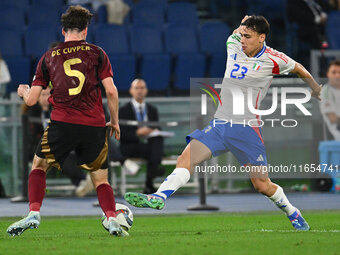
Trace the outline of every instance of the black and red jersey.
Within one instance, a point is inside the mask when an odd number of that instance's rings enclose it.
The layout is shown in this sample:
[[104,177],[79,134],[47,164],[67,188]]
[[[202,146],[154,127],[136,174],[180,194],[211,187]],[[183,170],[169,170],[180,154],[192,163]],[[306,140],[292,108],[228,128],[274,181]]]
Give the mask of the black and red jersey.
[[102,99],[100,87],[100,81],[108,77],[113,77],[111,65],[105,52],[99,47],[95,45],[86,43],[85,41],[69,41],[64,42],[49,50],[42,56],[38,64],[35,76],[33,80],[32,86],[41,86],[46,88],[51,81],[53,87],[49,101],[53,107],[51,115],[52,120],[76,124],[92,126],[105,126],[105,118],[102,105]]

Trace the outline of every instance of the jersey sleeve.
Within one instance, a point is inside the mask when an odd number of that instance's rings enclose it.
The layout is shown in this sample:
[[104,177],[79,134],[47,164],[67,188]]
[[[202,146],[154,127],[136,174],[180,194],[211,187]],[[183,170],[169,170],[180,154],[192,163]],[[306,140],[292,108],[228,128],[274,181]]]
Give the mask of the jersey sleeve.
[[105,50],[100,49],[99,64],[98,74],[100,79],[100,80],[104,80],[104,79],[109,77],[113,77],[113,74],[111,64],[107,55],[104,51]]
[[236,33],[231,35],[230,35],[227,40],[226,45],[227,50],[228,52],[233,51],[237,51],[239,49],[240,45],[241,35]]
[[266,52],[268,58],[272,61],[273,66],[272,67],[272,74],[276,75],[283,74],[287,74],[292,71],[295,67],[296,62],[292,59],[283,53],[275,50],[269,47],[267,47],[265,51],[265,54]]
[[280,58],[279,64],[280,70],[280,74],[284,74],[286,75],[290,73],[295,67],[296,62],[293,59],[282,53],[283,54],[283,58]]
[[335,102],[334,104],[333,97],[329,88],[330,85],[324,85],[321,91],[321,98],[320,105],[320,109],[323,114],[325,114],[333,112],[335,113],[336,111]]
[[45,54],[44,54],[39,61],[37,67],[35,75],[33,78],[32,86],[41,86],[45,89],[48,85],[50,80],[48,71],[45,60]]

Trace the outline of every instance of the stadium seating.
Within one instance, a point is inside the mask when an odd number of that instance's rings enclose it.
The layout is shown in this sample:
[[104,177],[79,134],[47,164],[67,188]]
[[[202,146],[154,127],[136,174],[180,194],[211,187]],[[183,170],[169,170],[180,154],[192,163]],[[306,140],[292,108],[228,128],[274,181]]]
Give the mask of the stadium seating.
[[223,77],[225,69],[226,61],[226,42],[230,33],[230,29],[225,23],[221,22],[207,22],[209,23],[202,24],[200,30],[200,39],[202,51],[208,55],[209,61],[208,67],[209,73],[208,71],[210,77]]
[[180,25],[176,24],[169,24],[165,31],[165,38],[166,52],[175,55],[175,88],[183,90],[188,90],[190,87],[190,77],[203,77],[205,74],[205,58],[203,54],[199,53],[199,47],[197,38],[196,31],[193,27]]
[[29,0],[1,0],[0,3],[0,10],[1,10],[5,9],[9,7],[16,8],[21,10],[26,11],[29,6],[30,3]]
[[334,11],[329,13],[327,22],[326,27],[326,32],[329,45],[329,48],[332,49],[340,49],[340,26],[339,28],[340,22],[340,12],[338,11]]
[[182,90],[189,90],[190,88],[190,78],[200,78],[205,76],[205,65],[206,67],[205,58],[203,54],[196,53],[198,54],[181,54],[178,56],[175,71],[175,88]]
[[107,54],[125,54],[129,53],[129,45],[126,31],[124,26],[121,26],[105,24],[106,25],[98,25],[96,30],[95,33],[95,43],[106,51]]
[[49,0],[30,0],[32,1],[32,5],[47,5],[53,8],[61,8],[63,5],[65,1],[63,0],[51,0],[53,1]]
[[135,24],[152,26],[158,28],[158,29],[162,29],[164,24],[164,10],[161,6],[149,4],[150,3],[144,3],[146,4],[139,3],[132,9],[132,13],[133,23]]
[[167,89],[168,87],[170,75],[170,56],[167,54],[150,54],[148,55],[144,55],[142,59],[141,68],[141,76],[146,82],[149,90],[158,91]]
[[163,51],[163,47],[162,36],[161,31],[152,27],[147,27],[139,25],[133,25],[130,30],[131,46],[132,53],[139,54],[162,53]]
[[247,0],[248,12],[250,14],[262,15],[266,17],[270,23],[275,20],[284,18],[283,17],[283,10],[285,10],[285,0]]
[[113,73],[113,77],[115,84],[117,87],[119,91],[128,91],[130,87],[131,82],[132,82],[136,75],[136,63],[135,56],[128,54],[109,54],[108,56],[112,66]]
[[212,55],[211,56],[210,61],[208,69],[209,69],[209,77],[215,78],[219,78],[224,77],[224,73],[226,68],[226,63],[227,57],[226,53],[216,53]]
[[162,8],[164,11],[167,7],[167,0],[140,0],[139,3],[140,4],[147,4],[156,6]]
[[106,5],[101,5],[98,9],[96,14],[97,20],[97,24],[106,24],[107,22],[107,10]]
[[204,52],[209,54],[216,53],[225,53],[226,51],[226,42],[230,34],[230,30],[229,28],[225,23],[221,22],[208,22],[203,24],[202,24],[200,28],[200,37],[201,47],[203,51]]
[[94,42],[95,33],[97,26],[96,26],[91,23],[90,24],[88,27],[88,30],[86,40],[89,43],[93,43],[94,45],[95,40]]
[[60,19],[59,10],[58,8],[54,8],[48,5],[31,5],[29,9],[27,15],[28,19],[28,23],[30,26],[41,27],[47,27],[56,26],[60,24]]
[[196,27],[198,23],[198,19],[196,11],[196,8],[194,4],[187,2],[179,2],[177,3],[172,3],[168,4],[167,15],[168,20],[168,24],[179,24],[189,26]]
[[5,58],[5,60],[8,66],[11,76],[11,81],[8,87],[7,88],[6,94],[11,94],[9,93],[14,92],[17,90],[18,84],[28,84],[30,81],[30,70],[31,72],[30,59],[27,57],[7,57],[9,58]]
[[21,33],[17,31],[8,29],[0,29],[0,33],[3,38],[5,38],[5,40],[0,40],[0,48],[1,54],[5,57],[22,56],[24,52],[23,50],[22,39]]
[[0,11],[0,28],[3,28],[20,30],[25,26],[24,11],[15,7],[11,8],[11,7],[7,8],[1,8]]
[[25,52],[26,56],[30,56],[33,58],[40,58],[43,54],[48,48],[49,44],[55,41],[57,41],[56,30],[55,28],[37,28],[29,26],[27,28],[24,33],[25,43]]
[[134,0],[123,0],[123,2],[127,4],[127,6],[128,4],[131,9],[134,5]]
[[165,40],[166,52],[173,54],[186,53],[194,53],[198,52],[199,48],[196,32],[196,30],[191,27],[182,26],[178,25],[168,25],[166,29],[165,30]]

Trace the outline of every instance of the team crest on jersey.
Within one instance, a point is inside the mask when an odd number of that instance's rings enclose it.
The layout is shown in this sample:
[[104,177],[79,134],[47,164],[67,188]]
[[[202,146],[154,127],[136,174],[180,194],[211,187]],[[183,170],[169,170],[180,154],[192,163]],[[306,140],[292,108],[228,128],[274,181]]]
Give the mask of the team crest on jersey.
[[258,71],[263,64],[264,63],[260,61],[256,61],[253,66],[253,70]]

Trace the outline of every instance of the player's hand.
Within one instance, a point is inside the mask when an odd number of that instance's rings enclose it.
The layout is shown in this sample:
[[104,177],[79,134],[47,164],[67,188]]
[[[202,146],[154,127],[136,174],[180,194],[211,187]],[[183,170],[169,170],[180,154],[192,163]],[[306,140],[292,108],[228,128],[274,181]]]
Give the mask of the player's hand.
[[20,84],[17,90],[17,93],[19,97],[23,97],[24,95],[24,94],[28,93],[30,89],[29,85],[25,84]]
[[233,34],[238,33],[240,33],[241,28],[241,24],[247,20],[247,19],[251,17],[251,16],[246,15],[246,17],[245,15],[241,22],[239,27],[234,30],[233,33]]
[[116,124],[111,123],[113,122],[108,122],[107,121],[106,126],[110,128],[110,136],[111,138],[114,132],[115,134],[115,138],[116,140],[120,140],[120,128],[118,123]]
[[320,97],[322,85],[320,85],[317,87],[312,89],[312,94],[311,92],[312,97],[313,97],[321,101],[321,95]]
[[243,19],[242,18],[241,24],[247,20],[247,19],[251,17],[251,16],[246,15]]

